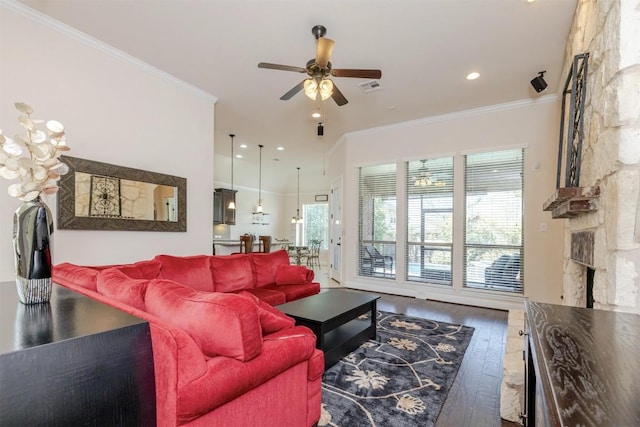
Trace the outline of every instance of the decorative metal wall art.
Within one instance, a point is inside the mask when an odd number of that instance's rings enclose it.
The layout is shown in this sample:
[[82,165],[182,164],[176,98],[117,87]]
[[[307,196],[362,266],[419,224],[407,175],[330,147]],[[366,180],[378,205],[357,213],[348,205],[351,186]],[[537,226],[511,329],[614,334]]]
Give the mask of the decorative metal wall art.
[[107,217],[118,218],[122,216],[122,212],[120,194],[120,179],[116,178],[96,175],[91,175],[90,180],[90,210],[89,215],[95,217]]
[[[560,188],[563,165],[563,155],[567,154],[564,163],[565,179],[564,187],[578,187],[580,174],[582,143],[584,132],[584,108],[585,102],[589,52],[575,56],[563,90],[562,109],[560,128],[557,172],[556,189]],[[569,111],[567,113],[567,95],[570,95]],[[565,130],[565,121],[568,115],[569,122]],[[566,148],[565,145],[565,132],[566,134]]]

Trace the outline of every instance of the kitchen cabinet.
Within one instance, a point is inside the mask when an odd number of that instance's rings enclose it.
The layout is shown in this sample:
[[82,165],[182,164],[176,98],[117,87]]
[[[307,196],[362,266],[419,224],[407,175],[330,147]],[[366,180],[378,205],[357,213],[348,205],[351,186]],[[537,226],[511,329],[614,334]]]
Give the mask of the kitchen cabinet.
[[235,225],[235,218],[236,210],[227,208],[232,200],[235,204],[235,196],[237,191],[223,188],[216,188],[214,194],[214,224],[220,224]]

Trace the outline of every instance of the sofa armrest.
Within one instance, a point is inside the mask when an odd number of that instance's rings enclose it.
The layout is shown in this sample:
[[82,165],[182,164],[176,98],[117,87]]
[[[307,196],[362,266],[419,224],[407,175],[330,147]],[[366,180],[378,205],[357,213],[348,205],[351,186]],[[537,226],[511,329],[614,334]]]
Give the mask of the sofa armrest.
[[178,392],[184,384],[190,383],[207,374],[207,365],[203,354],[190,336],[182,330],[167,325],[160,319],[148,313],[112,299],[89,289],[70,283],[55,282],[78,293],[119,309],[132,315],[148,321],[150,328],[154,361],[154,370],[156,390],[156,411],[158,427],[176,427],[178,418],[177,409],[177,398]]

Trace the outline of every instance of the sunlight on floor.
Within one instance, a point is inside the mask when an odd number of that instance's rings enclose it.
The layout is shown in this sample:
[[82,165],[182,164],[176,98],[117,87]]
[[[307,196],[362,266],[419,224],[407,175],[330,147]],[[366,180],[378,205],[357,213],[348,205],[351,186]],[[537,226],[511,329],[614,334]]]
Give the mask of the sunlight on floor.
[[343,288],[342,284],[330,278],[330,270],[329,266],[325,265],[321,265],[320,267],[315,267],[313,268],[315,275],[314,281],[320,284],[321,289],[330,288]]

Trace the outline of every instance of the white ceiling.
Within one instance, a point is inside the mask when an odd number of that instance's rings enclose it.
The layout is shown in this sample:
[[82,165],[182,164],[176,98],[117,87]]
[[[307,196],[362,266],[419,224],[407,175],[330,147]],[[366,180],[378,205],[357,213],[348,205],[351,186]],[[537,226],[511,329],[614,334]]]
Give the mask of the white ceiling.
[[[258,168],[258,144],[264,144],[262,189],[278,191],[295,191],[296,166],[301,166],[301,182],[322,182],[323,156],[340,136],[348,132],[441,114],[538,96],[528,82],[539,72],[546,69],[545,79],[550,86],[542,94],[556,92],[561,76],[566,40],[576,6],[576,0],[538,0],[532,3],[520,0],[217,0],[21,0],[21,2],[193,85],[217,97],[215,121],[215,154],[220,158],[230,153],[230,133],[236,133],[235,148],[244,143],[249,145],[244,159],[236,162],[235,183],[242,185],[247,167]],[[310,28],[321,23],[335,43],[331,59],[334,68],[369,68],[382,69],[381,90],[366,94],[357,85],[368,80],[349,78],[332,78],[350,103],[339,108],[331,99],[322,103],[324,138],[316,137],[317,120],[309,116],[318,107],[301,92],[286,102],[278,98],[302,80],[305,74],[256,68],[259,61],[302,67],[315,55],[315,40]],[[480,78],[474,81],[464,80],[470,71],[480,72]],[[257,187],[257,172],[252,172],[250,185]],[[280,144],[285,151],[275,151]]]

